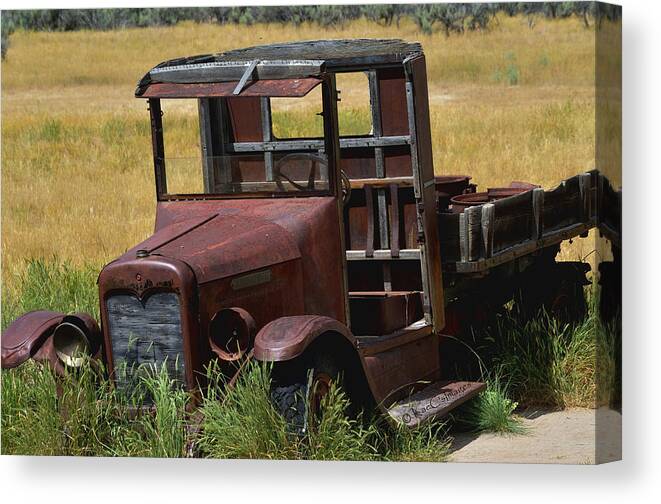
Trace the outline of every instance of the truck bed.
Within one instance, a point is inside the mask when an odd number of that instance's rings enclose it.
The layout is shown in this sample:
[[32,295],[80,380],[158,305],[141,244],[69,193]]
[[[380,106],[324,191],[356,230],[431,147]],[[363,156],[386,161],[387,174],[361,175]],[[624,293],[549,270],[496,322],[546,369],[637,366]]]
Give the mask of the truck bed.
[[602,209],[606,210],[620,203],[611,200],[619,195],[610,186],[606,178],[596,170],[564,180],[552,191],[536,188],[517,195],[465,209],[462,213],[439,213],[440,244],[444,270],[459,273],[479,273],[498,265],[548,246],[557,244],[567,239],[586,234],[592,227],[599,226],[606,235],[618,236],[612,228],[619,228],[619,223],[614,223],[605,218],[606,214]]

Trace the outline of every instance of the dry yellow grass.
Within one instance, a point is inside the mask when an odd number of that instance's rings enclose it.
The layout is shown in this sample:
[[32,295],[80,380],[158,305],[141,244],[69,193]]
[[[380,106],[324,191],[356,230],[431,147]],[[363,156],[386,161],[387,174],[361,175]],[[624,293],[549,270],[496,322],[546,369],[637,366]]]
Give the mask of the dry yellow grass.
[[[257,25],[252,27],[183,24],[173,27],[130,29],[112,32],[14,33],[7,61],[2,62],[2,258],[5,266],[16,267],[22,258],[56,256],[79,263],[108,261],[151,233],[155,213],[148,120],[144,101],[132,98],[135,84],[150,67],[165,59],[276,41],[352,37],[398,37],[422,42],[427,56],[435,169],[439,173],[469,173],[482,188],[520,180],[534,181],[550,188],[560,180],[595,166],[594,85],[594,31],[583,28],[579,20],[540,21],[531,31],[523,18],[501,18],[489,31],[446,37],[441,34],[422,36],[411,23],[385,28],[362,20],[339,29],[323,30],[316,26]],[[167,148],[187,156],[197,151],[191,108],[179,107],[167,117],[173,124]],[[341,119],[359,126],[366,112],[366,91],[342,94]],[[594,244],[586,240],[584,246],[569,248],[563,255],[573,258],[587,254]],[[282,111],[293,124],[306,111]],[[510,87],[507,75],[515,69],[519,84]]]

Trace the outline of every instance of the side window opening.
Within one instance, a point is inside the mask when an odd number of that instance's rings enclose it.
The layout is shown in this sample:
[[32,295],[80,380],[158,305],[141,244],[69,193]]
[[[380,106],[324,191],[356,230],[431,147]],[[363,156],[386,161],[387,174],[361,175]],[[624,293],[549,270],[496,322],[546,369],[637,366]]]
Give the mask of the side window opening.
[[162,99],[161,103],[165,160],[167,168],[167,188],[169,194],[190,194],[203,192],[203,181],[200,175],[200,131],[197,99]]
[[339,132],[340,136],[358,136],[369,135],[373,133],[370,100],[370,91],[368,74],[365,72],[353,72],[349,73],[342,73],[336,74],[336,85],[340,100],[338,103],[338,114]]

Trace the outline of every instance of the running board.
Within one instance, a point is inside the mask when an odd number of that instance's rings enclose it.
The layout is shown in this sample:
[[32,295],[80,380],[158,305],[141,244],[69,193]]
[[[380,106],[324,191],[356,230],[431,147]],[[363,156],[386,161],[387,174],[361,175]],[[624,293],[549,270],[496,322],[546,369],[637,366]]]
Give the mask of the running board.
[[421,424],[432,419],[442,417],[452,410],[475,396],[486,388],[486,384],[479,382],[453,381],[441,381],[430,384],[423,389],[396,403],[388,409],[389,416],[398,423],[411,427],[416,427]]

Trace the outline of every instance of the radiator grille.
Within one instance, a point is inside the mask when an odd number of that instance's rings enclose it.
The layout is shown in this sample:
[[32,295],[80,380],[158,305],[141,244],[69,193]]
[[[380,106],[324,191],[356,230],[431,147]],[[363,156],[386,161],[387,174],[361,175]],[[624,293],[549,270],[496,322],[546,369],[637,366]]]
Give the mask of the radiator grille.
[[179,299],[175,293],[155,293],[142,301],[133,295],[123,294],[114,295],[108,298],[106,303],[116,380],[118,387],[125,390],[133,390],[141,374],[154,370],[159,371],[165,363],[170,378],[174,379],[178,386],[183,386],[185,382],[185,368]]

